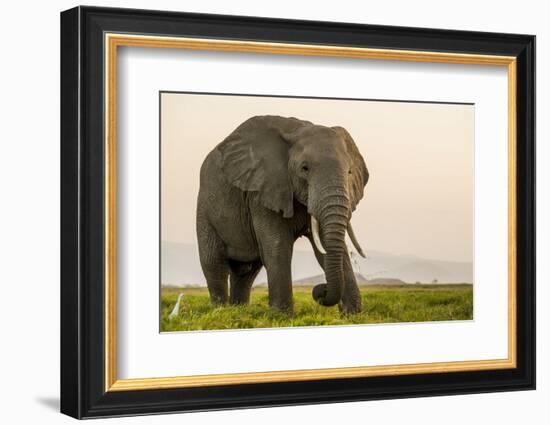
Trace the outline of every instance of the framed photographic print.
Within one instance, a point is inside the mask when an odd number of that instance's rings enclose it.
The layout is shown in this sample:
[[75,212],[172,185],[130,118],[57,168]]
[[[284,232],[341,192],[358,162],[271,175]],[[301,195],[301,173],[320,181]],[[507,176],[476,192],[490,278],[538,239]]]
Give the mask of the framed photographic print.
[[534,36],[121,9],[78,7],[61,13],[61,191],[62,195],[61,362],[61,412],[79,418],[530,389],[535,387],[535,267]]

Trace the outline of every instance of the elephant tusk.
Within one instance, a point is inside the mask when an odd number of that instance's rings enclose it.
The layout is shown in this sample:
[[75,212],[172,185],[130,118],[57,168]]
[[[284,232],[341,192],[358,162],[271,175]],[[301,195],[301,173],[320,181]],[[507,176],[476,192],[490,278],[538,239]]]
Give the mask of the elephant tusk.
[[362,249],[357,240],[355,235],[350,221],[347,228],[348,234],[355,248],[360,255],[364,258],[366,258],[366,257]]
[[318,222],[312,214],[311,216],[311,227],[314,243],[316,247],[322,254],[326,254],[326,251],[322,245],[319,234],[319,224]]

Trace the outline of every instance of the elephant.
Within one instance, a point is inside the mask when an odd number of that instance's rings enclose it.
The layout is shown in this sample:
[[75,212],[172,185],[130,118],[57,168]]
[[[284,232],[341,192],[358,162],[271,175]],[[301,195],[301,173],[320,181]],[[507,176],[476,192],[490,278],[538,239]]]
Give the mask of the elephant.
[[328,127],[292,117],[264,115],[251,117],[240,125],[208,154],[201,167],[196,216],[196,225],[200,262],[207,284],[212,304],[249,304],[252,283],[263,265],[267,270],[269,306],[283,312],[293,314],[293,300],[291,266],[294,242],[303,235],[309,239],[318,262],[325,272],[326,282],[315,286],[312,292],[313,299],[322,306],[338,306],[342,315],[361,312],[361,296],[351,264],[345,238],[347,232],[358,253],[364,257],[363,251],[357,240],[350,222],[352,213],[362,198],[369,174],[365,161],[348,131],[341,127]]

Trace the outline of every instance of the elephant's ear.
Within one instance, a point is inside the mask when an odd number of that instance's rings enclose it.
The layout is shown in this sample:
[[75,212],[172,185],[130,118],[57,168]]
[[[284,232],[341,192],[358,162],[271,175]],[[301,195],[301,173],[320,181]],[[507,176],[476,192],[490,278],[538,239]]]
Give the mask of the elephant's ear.
[[285,218],[293,217],[293,195],[288,174],[288,150],[289,146],[281,136],[279,131],[271,126],[258,116],[247,121],[240,126],[217,147],[221,155],[221,166],[226,179],[233,185],[244,191],[251,192],[259,203],[272,211],[281,212]]
[[338,126],[331,128],[334,130],[342,137],[345,142],[348,153],[352,159],[352,174],[350,186],[351,202],[353,211],[363,196],[364,188],[368,181],[369,177],[369,173],[364,160],[351,136],[346,129]]

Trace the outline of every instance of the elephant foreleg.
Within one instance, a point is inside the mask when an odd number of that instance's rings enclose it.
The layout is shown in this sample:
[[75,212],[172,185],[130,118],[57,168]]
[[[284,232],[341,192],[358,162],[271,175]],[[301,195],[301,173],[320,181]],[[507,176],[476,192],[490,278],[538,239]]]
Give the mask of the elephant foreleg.
[[[341,301],[340,300],[339,307],[340,311],[344,314],[349,314],[360,313],[362,309],[362,305],[361,296],[353,270],[349,256],[346,254],[343,258],[344,282],[344,288]],[[308,236],[318,262],[324,271],[324,260],[325,256],[317,249],[310,233]]]
[[362,305],[361,294],[357,284],[357,281],[351,263],[350,259],[348,254],[345,254],[343,260],[345,284],[341,302],[339,304],[340,311],[344,314],[349,314],[360,313],[362,309]]
[[262,208],[262,211],[253,216],[253,223],[255,232],[259,247],[261,260],[265,267],[267,272],[269,297],[269,305],[273,308],[288,313],[292,313],[293,308],[291,266],[294,238],[287,221],[278,214]]
[[266,268],[268,280],[269,302],[270,307],[288,313],[293,313],[293,298],[291,272],[291,254],[283,253],[278,253],[269,258],[266,254],[267,261]]
[[209,222],[198,214],[197,219],[197,231],[200,261],[202,269],[206,279],[211,301],[213,304],[225,304],[228,300],[228,281],[229,267],[225,252],[224,244],[215,230]]

